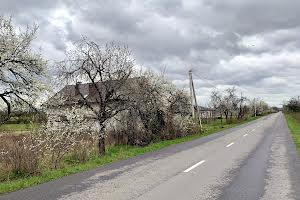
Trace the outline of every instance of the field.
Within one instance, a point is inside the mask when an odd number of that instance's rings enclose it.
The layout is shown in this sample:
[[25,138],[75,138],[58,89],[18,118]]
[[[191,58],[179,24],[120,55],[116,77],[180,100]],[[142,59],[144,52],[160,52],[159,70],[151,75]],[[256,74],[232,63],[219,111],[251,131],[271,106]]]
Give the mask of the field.
[[3,133],[11,133],[16,134],[25,133],[33,129],[38,127],[40,125],[36,124],[25,124],[19,123],[21,124],[5,124],[0,126],[0,134]]
[[[240,121],[234,121],[229,124],[223,124],[223,127],[221,127],[220,120],[215,121],[211,123],[203,125],[204,132],[172,140],[167,140],[153,143],[145,147],[132,146],[126,145],[121,145],[108,147],[106,155],[99,158],[96,153],[92,155],[90,159],[85,163],[79,163],[70,156],[66,156],[65,158],[63,167],[57,169],[51,170],[47,168],[42,169],[40,175],[31,175],[17,174],[13,175],[7,180],[5,173],[0,174],[0,180],[6,180],[0,183],[0,194],[14,191],[35,185],[52,180],[57,179],[61,177],[91,169],[112,163],[117,161],[126,159],[149,152],[153,152],[169,146],[189,141],[209,135],[225,129],[232,128],[232,127],[257,119],[252,117],[246,120]],[[8,131],[29,131],[28,127],[24,125],[9,125],[4,127]]]

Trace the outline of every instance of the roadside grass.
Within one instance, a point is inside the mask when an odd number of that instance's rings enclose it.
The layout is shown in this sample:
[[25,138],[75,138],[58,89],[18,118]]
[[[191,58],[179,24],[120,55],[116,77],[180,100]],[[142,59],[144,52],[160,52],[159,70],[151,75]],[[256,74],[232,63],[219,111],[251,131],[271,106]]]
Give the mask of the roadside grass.
[[85,171],[99,167],[118,161],[126,159],[147,153],[157,151],[166,147],[204,137],[217,132],[240,125],[247,122],[252,121],[260,117],[251,117],[246,120],[240,121],[235,121],[229,124],[223,123],[223,127],[221,127],[220,120],[217,120],[211,123],[207,124],[203,124],[204,132],[172,140],[158,141],[160,142],[153,143],[145,147],[141,147],[125,145],[113,146],[108,148],[105,156],[99,157],[95,154],[92,157],[87,163],[81,164],[76,163],[65,165],[64,168],[53,170],[44,170],[40,176],[31,176],[23,177],[20,179],[13,180],[2,182],[0,182],[0,194],[11,192],[32,186],[60,178],[69,175]]
[[300,153],[300,113],[286,113],[285,116],[287,120],[288,124],[289,127],[292,133],[295,144],[299,153]]

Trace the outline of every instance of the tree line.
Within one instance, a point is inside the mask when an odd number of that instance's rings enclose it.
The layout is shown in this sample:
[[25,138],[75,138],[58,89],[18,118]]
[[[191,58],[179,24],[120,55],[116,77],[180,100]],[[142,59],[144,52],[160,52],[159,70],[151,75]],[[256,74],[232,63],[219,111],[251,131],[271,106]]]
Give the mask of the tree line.
[[289,100],[289,101],[285,103],[283,107],[285,111],[290,112],[300,112],[300,104],[299,95],[298,97],[294,97]]

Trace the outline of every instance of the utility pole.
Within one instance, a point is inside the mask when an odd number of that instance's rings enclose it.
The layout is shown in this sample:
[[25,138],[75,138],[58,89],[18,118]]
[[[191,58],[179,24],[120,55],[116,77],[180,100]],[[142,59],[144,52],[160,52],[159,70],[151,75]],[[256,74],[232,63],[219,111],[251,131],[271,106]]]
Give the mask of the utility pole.
[[243,95],[241,91],[240,107],[239,116],[240,120],[243,116],[242,109],[243,104],[242,106],[243,102]]
[[256,117],[257,116],[256,105],[256,98],[254,98],[254,116]]
[[192,117],[195,118],[195,109],[193,103],[193,89],[191,88],[193,88],[192,84],[193,86],[192,81],[192,72],[190,69],[189,74],[189,81],[190,91],[190,95],[191,109]]
[[202,131],[202,127],[201,116],[200,111],[198,106],[197,101],[194,85],[192,75],[192,70],[189,70],[189,74],[190,86],[191,102],[192,106],[192,113],[193,117],[195,117],[195,113],[193,105],[193,100],[194,98],[196,108],[197,110],[197,116],[198,114],[197,118],[200,126],[200,130]]

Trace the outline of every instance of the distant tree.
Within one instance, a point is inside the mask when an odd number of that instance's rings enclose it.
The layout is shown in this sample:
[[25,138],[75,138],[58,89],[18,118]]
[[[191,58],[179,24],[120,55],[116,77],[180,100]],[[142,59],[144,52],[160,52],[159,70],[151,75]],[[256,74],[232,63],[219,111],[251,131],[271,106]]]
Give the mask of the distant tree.
[[275,106],[272,106],[271,109],[272,112],[279,112],[280,110],[281,109]]
[[250,111],[252,116],[255,116],[257,113],[258,104],[256,99],[255,98],[250,100],[249,99],[249,103]]
[[233,87],[225,90],[225,95],[224,93],[223,100],[224,112],[226,119],[230,118],[231,120],[233,116],[237,111],[238,109],[239,100],[236,94],[236,89]]
[[270,113],[270,107],[269,106],[265,101],[261,100],[260,100],[258,109],[259,113],[257,114],[262,115],[264,115]]
[[256,113],[257,116],[261,116],[267,114],[271,112],[271,109],[267,103],[261,99],[256,98],[250,101],[249,102],[250,110],[251,108],[251,114],[252,112],[254,117]]
[[90,84],[94,94],[97,106],[93,106],[94,102],[93,103],[82,93],[78,90],[81,97],[79,104],[80,103],[87,108],[94,114],[94,119],[99,123],[99,134],[98,139],[99,155],[105,155],[105,143],[106,133],[105,129],[107,121],[115,116],[122,111],[126,109],[126,103],[128,100],[128,96],[123,93],[126,84],[133,71],[134,61],[132,58],[130,50],[125,46],[121,46],[113,44],[108,44],[103,47],[84,38],[82,40],[76,43],[74,50],[68,52],[66,60],[61,63],[61,77],[76,83],[82,81]]
[[249,102],[247,98],[248,97],[243,96],[239,97],[236,94],[236,90],[233,86],[232,88],[228,88],[222,92],[221,92],[217,90],[212,91],[211,95],[210,96],[210,105],[220,114],[221,120],[225,115],[226,120],[229,120],[235,117],[238,119],[242,119],[246,116],[250,109],[248,103]]
[[296,98],[291,98],[288,102],[286,106],[289,111],[296,112],[300,112],[300,103],[298,99]]
[[223,101],[223,97],[221,93],[219,91],[216,90],[212,91],[212,92],[210,96],[210,103],[213,108],[220,114],[221,121],[221,125],[223,122],[223,115],[225,111],[226,108]]
[[0,124],[3,123],[10,118],[13,103],[18,103],[32,107],[35,100],[40,93],[44,88],[42,81],[45,76],[45,69],[46,63],[44,59],[42,59],[41,55],[33,52],[30,46],[35,36],[38,27],[35,25],[31,28],[27,26],[26,30],[17,29],[13,26],[11,18],[3,17],[0,16],[0,102],[5,105],[6,114],[0,118]]
[[246,104],[245,104],[248,99],[247,98],[247,97],[240,95],[242,96],[238,99],[239,103],[238,115],[238,119],[243,119],[247,112],[248,112],[249,108]]

